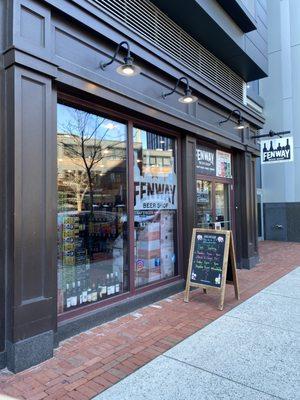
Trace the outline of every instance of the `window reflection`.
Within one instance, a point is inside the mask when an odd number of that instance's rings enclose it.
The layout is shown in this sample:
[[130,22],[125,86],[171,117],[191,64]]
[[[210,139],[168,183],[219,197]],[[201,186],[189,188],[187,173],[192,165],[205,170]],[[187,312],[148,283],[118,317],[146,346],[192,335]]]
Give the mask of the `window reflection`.
[[136,271],[135,276],[135,283],[137,287],[159,280],[174,276],[177,272],[176,267],[177,208],[176,143],[175,139],[170,138],[135,128],[134,133],[134,201],[135,237],[134,246]]
[[196,183],[197,192],[196,217],[197,227],[208,229],[209,228],[213,229],[218,228],[227,229],[231,229],[230,214],[230,205],[229,184],[204,180],[197,180]]
[[58,313],[90,303],[102,300],[128,290],[128,271],[126,261],[127,238],[126,147],[127,130],[125,125],[100,116],[59,104],[58,109],[58,128],[57,141],[58,165]]
[[229,190],[229,186],[228,184],[220,183],[216,183],[215,186],[215,192],[216,214],[216,221],[219,222],[222,229],[231,229],[230,226],[230,207]]
[[196,218],[197,216],[197,227],[204,228],[208,228],[212,227],[213,218],[212,197],[212,184],[210,181],[202,180],[196,180],[197,198],[197,202],[196,207],[197,213]]

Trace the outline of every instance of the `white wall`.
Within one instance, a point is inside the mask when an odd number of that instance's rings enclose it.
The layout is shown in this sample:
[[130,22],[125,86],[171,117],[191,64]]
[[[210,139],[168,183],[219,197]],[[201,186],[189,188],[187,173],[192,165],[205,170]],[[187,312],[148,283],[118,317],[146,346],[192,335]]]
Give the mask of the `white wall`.
[[260,94],[265,100],[265,107],[266,123],[264,131],[267,132],[271,129],[276,131],[285,130],[290,130],[294,138],[294,162],[269,165],[262,166],[262,183],[265,203],[284,202],[300,202],[300,21],[300,0],[267,0],[268,14],[268,46],[269,68],[269,77],[260,81]]

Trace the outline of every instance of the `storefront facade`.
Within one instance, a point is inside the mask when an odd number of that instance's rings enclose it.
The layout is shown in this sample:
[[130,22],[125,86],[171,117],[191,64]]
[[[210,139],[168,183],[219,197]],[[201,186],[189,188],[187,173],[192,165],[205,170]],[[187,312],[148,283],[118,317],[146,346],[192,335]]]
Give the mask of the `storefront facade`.
[[[132,28],[120,22],[102,1],[43,1],[19,0],[10,2],[0,10],[0,17],[9,33],[1,41],[1,180],[2,184],[1,209],[2,233],[0,281],[1,296],[0,366],[17,372],[51,357],[59,341],[76,333],[182,289],[184,285],[192,227],[232,229],[235,236],[238,265],[241,269],[253,267],[258,259],[256,209],[255,160],[259,154],[257,145],[250,136],[263,125],[263,118],[243,104],[242,78],[219,60],[220,72],[231,78],[228,91],[209,80]],[[114,68],[121,63],[122,57],[103,71],[99,66],[101,61],[111,58],[116,46],[124,40],[129,42],[137,64],[143,73],[130,78],[121,76]],[[177,101],[182,89],[165,98],[161,94],[173,88],[178,77],[187,76],[198,101],[188,106]],[[219,124],[232,110],[238,108],[249,127],[243,130],[234,129],[237,122],[235,116],[224,125]],[[159,8],[139,0],[144,6],[175,28]],[[252,74],[260,74],[254,67]]]

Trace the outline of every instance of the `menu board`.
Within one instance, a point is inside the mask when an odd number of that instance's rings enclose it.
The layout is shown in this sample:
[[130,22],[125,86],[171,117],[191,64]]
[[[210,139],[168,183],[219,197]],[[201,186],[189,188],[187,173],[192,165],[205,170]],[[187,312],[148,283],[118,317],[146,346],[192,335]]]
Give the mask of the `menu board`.
[[224,263],[224,254],[226,239],[226,234],[214,233],[216,232],[208,233],[199,233],[196,234],[194,242],[193,257],[190,281],[200,284],[217,287],[221,287],[223,265]]
[[184,298],[185,303],[189,301],[189,297],[190,287],[196,287],[203,288],[204,291],[209,290],[219,291],[220,295],[219,310],[223,309],[226,282],[234,285],[235,293],[235,297],[239,300],[239,294],[234,244],[232,231],[228,230],[218,230],[194,228],[192,237],[186,287]]

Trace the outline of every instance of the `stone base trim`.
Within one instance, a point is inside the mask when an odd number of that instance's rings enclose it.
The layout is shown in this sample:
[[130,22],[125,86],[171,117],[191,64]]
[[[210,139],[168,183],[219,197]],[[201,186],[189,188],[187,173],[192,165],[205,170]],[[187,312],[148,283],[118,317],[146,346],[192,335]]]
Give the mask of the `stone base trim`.
[[6,367],[6,351],[2,351],[4,352],[0,352],[0,369],[2,369]]
[[6,349],[7,347],[7,368],[11,371],[16,373],[24,370],[40,363],[52,357],[53,357],[54,337],[53,331],[48,331],[32,337],[27,339],[22,340],[15,343],[7,342]]
[[258,264],[260,260],[259,259],[259,255],[256,255],[249,258],[244,258],[239,261],[237,267],[239,269],[248,269],[248,270],[253,268]]

